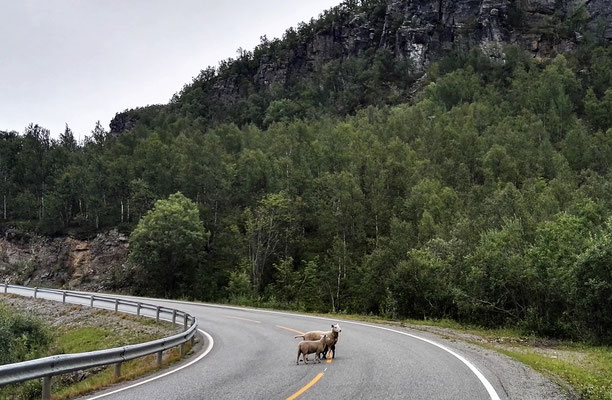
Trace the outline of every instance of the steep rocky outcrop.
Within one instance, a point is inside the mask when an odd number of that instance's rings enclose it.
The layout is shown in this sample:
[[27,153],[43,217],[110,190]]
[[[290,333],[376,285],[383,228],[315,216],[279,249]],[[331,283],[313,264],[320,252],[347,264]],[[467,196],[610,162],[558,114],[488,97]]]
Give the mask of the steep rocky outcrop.
[[[328,27],[315,32],[311,39],[300,43],[296,51],[285,54],[279,58],[262,58],[258,71],[254,78],[256,82],[263,85],[288,81],[290,72],[305,72],[315,69],[317,63],[339,57],[356,56],[371,48],[388,48],[399,58],[409,58],[417,70],[422,71],[432,62],[454,46],[479,47],[488,55],[503,58],[503,45],[515,44],[531,52],[536,57],[549,58],[553,53],[566,51],[573,48],[582,35],[581,31],[589,29],[602,35],[608,40],[612,40],[612,6],[608,0],[388,0],[383,17],[363,11],[353,14],[348,7],[341,7]],[[227,96],[229,84],[219,85],[219,97]]]
[[125,262],[128,252],[128,238],[115,230],[99,234],[91,240],[83,240],[70,237],[50,238],[8,229],[0,236],[0,283],[8,282],[34,286],[47,286],[96,290],[101,289],[107,273],[111,268],[119,267]]
[[[253,52],[225,64],[213,78],[206,73],[185,88],[181,94],[192,101],[194,97],[199,99],[204,119],[210,118],[210,110],[239,102],[254,93],[264,93],[274,86],[287,88],[303,77],[319,73],[329,61],[361,56],[369,50],[388,49],[397,60],[410,60],[414,74],[422,74],[430,63],[438,59],[452,48],[479,48],[486,54],[503,62],[505,45],[516,45],[531,53],[533,57],[544,58],[573,49],[590,32],[603,40],[612,41],[612,7],[609,0],[388,0],[382,1],[349,1],[323,13],[318,19],[289,31],[282,40],[263,43]],[[164,112],[158,105],[117,114],[111,123],[111,132],[119,133],[134,127],[147,112],[154,113]],[[180,105],[182,96],[177,96],[173,102]],[[227,109],[219,114],[225,116]]]

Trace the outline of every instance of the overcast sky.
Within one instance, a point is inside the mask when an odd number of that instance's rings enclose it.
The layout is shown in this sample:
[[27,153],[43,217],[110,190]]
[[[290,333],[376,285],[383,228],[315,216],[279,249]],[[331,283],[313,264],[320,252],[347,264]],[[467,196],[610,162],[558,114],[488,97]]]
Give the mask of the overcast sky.
[[340,0],[45,0],[0,0],[0,130],[22,131],[31,121],[51,130],[52,136],[57,137],[67,123],[79,138],[89,134],[98,119],[107,130],[111,118],[118,112],[127,108],[168,102],[170,98],[203,69],[210,65],[217,66],[220,60],[235,56],[239,47],[250,50],[259,43],[260,36],[280,37],[287,28],[317,16],[324,10],[339,4]]

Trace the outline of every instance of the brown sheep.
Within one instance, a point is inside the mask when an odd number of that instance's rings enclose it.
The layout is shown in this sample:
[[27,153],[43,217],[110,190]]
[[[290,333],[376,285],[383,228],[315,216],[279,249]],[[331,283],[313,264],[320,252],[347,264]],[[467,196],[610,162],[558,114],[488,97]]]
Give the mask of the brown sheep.
[[322,336],[326,335],[330,337],[331,343],[323,351],[325,358],[327,355],[327,353],[330,349],[332,352],[332,358],[335,358],[336,353],[335,346],[339,338],[339,334],[341,331],[339,324],[331,324],[332,330],[330,331],[311,331],[301,335],[296,335],[294,338],[302,337],[305,340],[311,341],[315,341],[319,340]]
[[315,341],[302,341],[298,344],[296,365],[300,365],[299,364],[300,355],[303,355],[303,359],[305,364],[307,364],[307,356],[310,354],[315,353],[315,360],[320,363],[320,353],[323,353],[325,348],[330,344],[332,340],[327,335],[323,335],[319,340]]

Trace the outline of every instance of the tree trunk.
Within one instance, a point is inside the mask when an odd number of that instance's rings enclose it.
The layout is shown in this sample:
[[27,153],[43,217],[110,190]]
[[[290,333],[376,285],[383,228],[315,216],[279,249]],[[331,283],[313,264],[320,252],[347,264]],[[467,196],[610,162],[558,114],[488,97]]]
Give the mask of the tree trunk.
[[120,201],[121,205],[121,216],[120,220],[122,224],[124,221],[124,205],[123,200]]
[[3,214],[4,220],[7,220],[7,198],[6,194],[4,194],[3,199]]

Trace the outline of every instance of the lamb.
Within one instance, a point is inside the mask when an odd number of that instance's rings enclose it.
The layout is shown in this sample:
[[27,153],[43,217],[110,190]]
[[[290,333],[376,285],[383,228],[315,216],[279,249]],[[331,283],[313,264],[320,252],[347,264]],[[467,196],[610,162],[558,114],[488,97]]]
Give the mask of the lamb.
[[297,335],[293,338],[303,337],[302,338],[307,341],[315,341],[319,340],[322,336],[326,335],[332,340],[328,347],[327,345],[322,352],[324,353],[324,357],[327,357],[328,350],[332,350],[332,358],[335,358],[336,351],[335,346],[338,340],[341,329],[339,324],[331,324],[332,330],[327,332],[323,331],[311,331],[301,335]]
[[296,365],[300,365],[299,364],[300,355],[303,355],[303,359],[305,364],[307,364],[307,356],[310,354],[315,353],[315,360],[320,363],[321,358],[320,355],[324,350],[332,341],[327,335],[323,335],[319,340],[315,341],[301,341],[298,345]]

